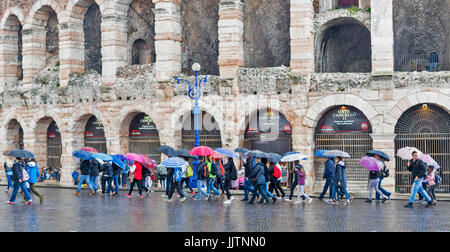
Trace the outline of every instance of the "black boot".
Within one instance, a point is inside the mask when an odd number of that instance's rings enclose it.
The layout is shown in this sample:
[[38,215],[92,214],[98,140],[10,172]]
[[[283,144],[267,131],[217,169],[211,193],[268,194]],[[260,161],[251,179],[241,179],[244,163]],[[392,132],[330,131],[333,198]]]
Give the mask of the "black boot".
[[410,203],[410,202],[403,207],[407,208],[413,208],[413,203]]
[[264,198],[260,198],[262,199],[257,203],[263,204],[261,203],[264,203]]
[[274,196],[272,199],[274,204],[276,203],[277,199],[278,198]]

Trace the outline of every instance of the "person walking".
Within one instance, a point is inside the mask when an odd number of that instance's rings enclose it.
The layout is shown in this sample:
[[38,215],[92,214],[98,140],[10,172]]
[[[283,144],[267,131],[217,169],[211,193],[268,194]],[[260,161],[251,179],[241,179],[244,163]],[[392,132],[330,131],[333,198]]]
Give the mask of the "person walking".
[[171,202],[172,197],[175,190],[177,190],[178,193],[180,197],[180,203],[183,203],[186,199],[181,187],[182,173],[181,168],[174,168],[174,173],[173,183],[171,186],[171,188],[167,199],[166,200],[167,202]]
[[213,161],[211,156],[208,156],[206,162],[206,164],[209,170],[209,177],[207,177],[207,193],[209,194],[208,201],[212,199],[213,199],[212,194],[212,192],[214,192],[218,200],[220,197],[220,193],[214,186],[215,181],[218,173],[218,169]]
[[433,51],[433,52],[430,53],[429,61],[430,65],[430,72],[437,72],[437,68],[439,61],[439,57],[438,53]]
[[181,187],[183,190],[183,184],[187,185],[186,186],[190,191],[191,192],[191,196],[193,197],[195,196],[195,192],[194,191],[190,185],[190,179],[193,175],[193,171],[191,166],[189,163],[189,159],[185,157],[183,158],[186,162],[186,163],[182,168],[182,174]]
[[369,174],[369,198],[364,202],[369,203],[371,203],[373,198],[372,199],[372,195],[373,191],[374,191],[380,194],[382,202],[384,203],[387,199],[378,188],[379,181],[380,171],[370,171]]
[[7,189],[6,188],[5,193],[8,193],[10,188],[13,188],[13,184],[12,177],[13,173],[12,166],[13,168],[13,163],[9,157],[8,157],[4,163],[5,174],[8,182]]
[[327,191],[329,191],[330,199],[331,201],[332,199],[332,191],[334,186],[334,182],[333,180],[335,176],[334,171],[335,173],[335,158],[333,157],[329,157],[325,164],[323,179],[327,180],[326,181],[322,192],[319,197],[319,200],[323,200],[324,197]]
[[268,196],[264,193],[264,189],[263,188],[266,184],[266,179],[264,175],[264,167],[262,163],[261,162],[257,162],[249,177],[251,185],[253,185],[254,189],[254,192],[251,199],[248,203],[253,204],[257,196],[257,192],[259,192],[261,196],[265,201],[266,199],[266,204],[270,204],[270,200]]
[[101,166],[100,162],[96,159],[92,159],[91,161],[90,159],[90,164],[89,183],[91,184],[94,190],[94,192],[97,192],[98,190],[98,178],[100,171]]
[[[383,168],[381,169],[379,179],[378,188],[386,197],[387,195],[388,200],[390,200],[391,194],[391,193],[382,188],[382,183],[383,179],[389,177],[389,170],[386,166],[384,161],[380,156],[376,155],[374,155],[375,158],[382,163]],[[378,192],[376,194],[376,199],[379,200],[382,198]]]
[[[112,179],[114,172],[113,173],[113,168],[111,162],[112,161],[105,161],[103,165],[101,166],[100,171],[102,172],[101,183],[102,191],[101,196],[105,196],[105,191],[108,195],[113,191],[112,184]],[[106,189],[106,183],[108,186],[107,192]]]
[[433,203],[431,199],[427,193],[422,186],[422,184],[426,176],[426,168],[424,162],[417,157],[419,157],[418,153],[415,151],[413,152],[412,153],[412,159],[408,161],[407,165],[407,169],[412,173],[413,182],[411,192],[411,196],[409,202],[403,207],[408,208],[412,208],[417,193],[419,192],[426,199],[427,203],[426,207],[428,208],[429,207],[433,205]]
[[203,156],[199,157],[199,163],[197,169],[197,191],[198,189],[197,197],[193,199],[196,200],[201,200],[201,196],[202,194],[207,198],[209,198],[210,194],[208,193],[202,188],[206,186],[206,181],[208,176],[209,178],[209,171],[208,166],[207,166]]
[[142,187],[145,192],[147,197],[150,195],[151,191],[152,180],[151,179],[151,170],[144,167],[143,166],[142,171],[143,177],[141,183],[142,183]]
[[304,170],[304,167],[300,167],[297,174],[298,176],[298,182],[299,188],[297,192],[297,200],[296,204],[301,203],[301,196],[308,199],[308,204],[311,204],[313,200],[313,199],[308,196],[305,192],[305,188],[306,174]]
[[135,185],[137,185],[138,189],[138,198],[141,199],[144,197],[142,194],[143,187],[142,189],[143,169],[142,164],[136,161],[135,160],[131,168],[130,169],[131,174],[130,177],[131,182],[129,191],[126,195],[125,193],[125,197],[130,198],[132,197],[132,193]]
[[216,181],[215,182],[215,186],[218,190],[220,186],[221,192],[219,199],[223,198],[225,195],[224,185],[223,178],[225,172],[223,166],[221,158],[217,158],[213,160],[213,161],[217,169]]
[[348,205],[352,204],[353,200],[353,199],[349,194],[347,190],[346,175],[346,164],[343,158],[341,157],[337,157],[337,165],[336,163],[334,182],[335,186],[332,193],[332,202],[330,202],[334,204],[338,204],[337,198],[338,199],[339,198],[337,195],[338,190],[341,190],[342,192],[345,196],[347,200],[346,205]]
[[[271,162],[269,166],[269,173],[270,177],[269,192],[272,193],[273,193],[274,189],[277,196],[279,199],[285,199],[286,195],[284,191],[281,186],[281,170],[277,164]],[[280,197],[280,192],[281,194],[281,198]]]
[[28,190],[27,189],[26,184],[26,180],[28,180],[28,175],[25,170],[25,166],[23,160],[20,158],[16,158],[16,162],[13,165],[12,169],[13,173],[12,177],[13,183],[13,191],[11,197],[9,201],[7,201],[7,204],[12,205],[14,206],[17,195],[19,188],[21,188],[25,196],[26,203],[24,204],[28,205],[32,204],[32,201]]
[[[294,171],[292,172],[293,182],[290,189],[290,194],[289,199],[285,199],[286,201],[291,202],[294,195],[294,191],[298,184],[298,177],[299,179],[298,173],[300,169],[300,168],[304,167],[298,162],[300,161],[296,161]],[[304,199],[305,199],[304,195],[303,198]]]
[[114,196],[118,195],[119,191],[120,182],[120,174],[122,170],[117,164],[113,163],[112,166],[113,173],[112,180],[114,183],[114,190],[112,194],[112,196]]
[[437,199],[435,194],[436,182],[436,175],[434,170],[434,166],[430,165],[432,166],[428,166],[428,172],[425,180],[424,181],[428,186],[427,192],[433,202],[434,205],[438,204],[437,203]]
[[240,200],[243,201],[248,201],[249,199],[249,194],[251,191],[250,175],[253,173],[254,166],[255,164],[255,160],[251,157],[247,155],[245,155],[246,159],[245,158],[244,169],[244,177],[245,175],[244,184],[244,199]]
[[[29,176],[29,180],[27,181],[30,186],[30,191],[36,195],[39,199],[40,200],[40,204],[42,204],[44,200],[44,196],[37,191],[35,185],[40,175],[36,160],[37,159],[32,158],[26,165],[26,170]],[[30,196],[31,198],[31,193]]]
[[80,195],[81,189],[84,182],[89,186],[90,190],[90,194],[94,196],[95,192],[94,188],[90,182],[90,172],[91,162],[88,160],[82,160],[80,164],[79,171],[80,169],[80,175],[78,185],[78,187],[75,193],[76,196]]
[[[264,186],[262,187],[263,191],[267,196],[267,197],[272,198],[274,204],[277,200],[277,197],[274,197],[272,193],[268,191],[268,183],[269,185],[271,174],[270,176],[269,168],[267,164],[268,163],[268,159],[266,158],[262,158],[261,161],[262,166],[263,164],[264,170],[264,175],[266,182]],[[261,200],[258,202],[263,204],[264,200],[262,197]]]
[[224,189],[226,193],[227,199],[224,203],[225,204],[231,204],[234,199],[230,192],[231,185],[231,181],[234,180],[236,180],[238,176],[237,173],[237,169],[234,163],[234,161],[232,157],[229,157],[228,161],[225,165],[224,168],[225,172],[224,177]]

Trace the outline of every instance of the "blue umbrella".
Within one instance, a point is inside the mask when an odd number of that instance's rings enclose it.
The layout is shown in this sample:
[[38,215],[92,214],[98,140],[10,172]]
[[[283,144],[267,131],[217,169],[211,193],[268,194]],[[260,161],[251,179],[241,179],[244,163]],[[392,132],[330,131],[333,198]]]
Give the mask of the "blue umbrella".
[[189,154],[189,150],[182,149],[184,150],[180,150],[176,151],[176,155],[173,157],[179,157],[194,158],[198,158],[198,156],[192,155]]
[[315,152],[314,155],[316,156],[328,158],[332,156],[327,156],[323,154],[329,150],[319,150]]
[[267,158],[269,157],[267,153],[257,150],[251,150],[253,151],[249,151],[246,155],[257,158]]
[[13,157],[20,158],[28,159],[36,157],[35,156],[33,152],[22,149],[18,149],[20,150],[13,150],[8,152],[8,155]]
[[384,152],[377,150],[372,150],[366,153],[367,156],[372,156],[372,157],[376,155],[380,156],[380,157],[386,161],[390,161],[390,159],[389,155]]
[[132,160],[127,158],[121,154],[115,154],[117,155],[112,155],[112,156],[117,158],[121,160],[122,161],[132,161]]
[[225,155],[225,156],[234,158],[238,159],[239,157],[239,155],[232,151],[227,149],[222,148],[218,148],[214,150],[216,151],[216,152],[220,154]]
[[302,154],[300,152],[290,151],[292,152],[288,152],[282,155],[282,157],[295,154]]
[[282,157],[282,156],[276,153],[270,153],[268,154],[269,158],[268,156],[268,161],[272,163],[276,163],[280,161]]
[[93,152],[92,157],[103,161],[113,161],[113,157],[110,155],[103,153],[94,153]]
[[169,158],[163,161],[161,164],[167,168],[180,168],[186,164],[186,160],[185,162],[183,159],[176,157],[172,157],[174,158]]
[[234,151],[238,153],[245,153],[249,152],[249,150],[245,148],[236,148]]
[[168,156],[174,157],[177,156],[176,150],[173,148],[169,146],[165,145],[159,147],[158,146],[157,151],[164,154]]
[[80,159],[85,160],[89,160],[93,159],[92,156],[93,153],[85,151],[79,150],[74,152],[73,151],[72,155]]
[[112,162],[118,166],[119,166],[124,172],[126,168],[125,165],[120,158],[116,157],[115,155],[111,155],[112,159]]

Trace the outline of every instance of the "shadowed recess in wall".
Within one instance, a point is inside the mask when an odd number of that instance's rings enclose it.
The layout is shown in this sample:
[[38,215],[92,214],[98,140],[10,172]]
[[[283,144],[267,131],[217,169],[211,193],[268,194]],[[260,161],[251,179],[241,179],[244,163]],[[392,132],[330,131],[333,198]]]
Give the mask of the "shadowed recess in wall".
[[135,0],[129,5],[128,16],[128,44],[131,50],[130,55],[130,60],[132,65],[140,65],[153,63],[156,59],[154,38],[155,36],[155,24],[154,22],[155,18],[152,9],[154,6],[151,0]]
[[83,23],[84,27],[85,45],[85,70],[92,69],[96,71],[100,74],[102,74],[102,65],[101,42],[101,15],[99,6],[94,2],[88,9],[85,15],[84,21]]

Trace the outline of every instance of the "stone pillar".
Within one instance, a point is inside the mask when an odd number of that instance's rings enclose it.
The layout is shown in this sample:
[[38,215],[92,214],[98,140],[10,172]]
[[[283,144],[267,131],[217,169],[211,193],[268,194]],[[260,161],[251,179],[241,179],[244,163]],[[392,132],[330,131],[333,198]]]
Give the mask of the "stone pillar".
[[301,161],[301,163],[304,167],[307,178],[305,186],[305,192],[310,195],[313,195],[314,189],[315,180],[314,161],[314,155],[313,157],[314,149],[314,129],[301,125],[297,126],[293,126],[292,145],[292,149],[303,154],[307,157],[307,160]]
[[84,17],[81,13],[79,17],[71,17],[67,15],[61,15],[62,17],[59,21],[59,53],[60,65],[59,69],[60,85],[61,87],[65,87],[68,85],[70,73],[76,72],[80,73],[84,72],[84,45],[83,22],[83,17]]
[[103,86],[113,86],[116,79],[116,72],[117,68],[125,66],[128,64],[128,52],[127,35],[128,27],[127,14],[128,6],[123,6],[123,8],[118,8],[118,3],[116,3],[115,8],[109,8],[103,11],[102,16],[102,23],[101,27],[102,37],[102,82]]
[[18,79],[18,25],[13,25],[15,24],[8,25],[8,21],[7,23],[1,31],[0,38],[0,93],[4,90],[4,85],[15,83]]
[[372,75],[392,75],[394,68],[394,54],[393,47],[394,49],[393,22],[393,5],[392,0],[371,0],[371,30],[372,52]]
[[45,66],[46,58],[46,33],[45,26],[26,24],[28,25],[24,25],[23,34],[23,87],[25,90],[31,88],[33,75],[40,70]]
[[396,134],[372,134],[371,136],[373,140],[373,147],[375,150],[379,150],[384,152],[390,156],[391,160],[390,162],[385,162],[385,166],[386,165],[390,172],[390,176],[383,179],[383,188],[392,193],[395,193],[395,156],[395,140]]
[[370,0],[359,0],[359,8],[363,10],[368,9],[366,8],[370,8]]
[[79,163],[76,163],[76,159],[72,155],[73,152],[80,149],[84,146],[84,139],[83,135],[76,134],[65,132],[61,132],[62,138],[62,148],[61,161],[62,167],[61,174],[61,185],[73,185],[72,172],[79,167]]
[[290,63],[292,74],[297,75],[305,75],[314,72],[314,13],[313,0],[291,0],[291,25],[290,29],[291,43],[291,63]]
[[154,11],[155,13],[155,42],[156,60],[155,65],[156,79],[161,82],[170,80],[172,77],[181,73],[181,23],[180,4],[180,0],[153,0],[155,7]]
[[219,21],[218,25],[219,43],[219,68],[221,76],[230,77],[236,77],[238,68],[244,66],[244,58],[243,37],[244,33],[243,14],[244,3],[239,0],[221,0],[219,8]]

